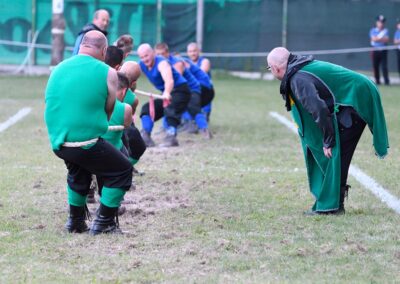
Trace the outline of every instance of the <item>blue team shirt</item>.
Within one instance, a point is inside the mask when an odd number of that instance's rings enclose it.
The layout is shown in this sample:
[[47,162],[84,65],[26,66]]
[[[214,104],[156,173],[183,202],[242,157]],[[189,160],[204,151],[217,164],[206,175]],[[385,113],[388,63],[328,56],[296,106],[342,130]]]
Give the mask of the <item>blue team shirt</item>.
[[[382,29],[384,30],[380,30],[376,27],[371,29],[369,35],[371,39],[373,36],[377,36],[380,35],[380,37],[389,37],[389,32],[387,28]],[[372,47],[383,47],[387,45],[386,43],[378,42],[373,42],[372,39],[370,43]]]
[[[400,29],[396,30],[394,37],[395,40],[400,40]],[[400,48],[400,43],[398,46],[399,50]]]
[[[163,92],[164,90],[164,81],[158,68],[159,63],[165,60],[165,58],[160,56],[155,56],[154,63],[154,64],[150,70],[147,68],[145,64],[141,61],[139,63],[142,71],[153,85],[154,87]],[[175,88],[183,84],[187,83],[186,79],[178,72],[171,66],[174,83],[174,88]]]
[[206,72],[205,72],[199,67],[190,60],[185,58],[184,61],[191,65],[190,66],[189,71],[190,71],[200,84],[200,85],[205,87],[209,89],[212,89],[213,87],[211,78],[208,76]]
[[[197,80],[187,68],[185,68],[183,74],[182,73],[183,76],[186,80],[188,84],[188,86],[191,92],[198,93],[200,94],[201,92],[201,88],[199,83]],[[173,65],[178,62],[182,61],[182,59],[170,55],[168,58],[169,63],[172,65]]]

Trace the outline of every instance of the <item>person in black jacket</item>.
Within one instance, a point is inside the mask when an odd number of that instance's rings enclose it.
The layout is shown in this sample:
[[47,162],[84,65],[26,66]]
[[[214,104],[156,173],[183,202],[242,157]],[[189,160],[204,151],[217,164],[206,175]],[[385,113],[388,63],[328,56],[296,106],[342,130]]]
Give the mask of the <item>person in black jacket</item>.
[[316,201],[312,209],[306,212],[307,215],[326,214],[345,214],[344,199],[348,191],[347,178],[352,157],[366,124],[373,134],[373,144],[377,155],[382,158],[387,154],[388,140],[385,120],[379,92],[375,85],[370,79],[363,75],[332,63],[316,60],[311,56],[303,56],[290,53],[286,48],[277,47],[270,52],[267,58],[268,69],[272,72],[273,76],[281,81],[280,91],[286,103],[286,109],[292,113],[293,118],[296,123],[305,158],[310,189]]
[[83,37],[88,31],[95,30],[99,31],[105,35],[106,37],[108,33],[107,30],[110,21],[110,17],[108,11],[103,9],[101,9],[96,11],[93,18],[92,23],[85,25],[79,33],[77,38],[75,42],[74,49],[72,55],[74,55],[78,54],[80,45]]

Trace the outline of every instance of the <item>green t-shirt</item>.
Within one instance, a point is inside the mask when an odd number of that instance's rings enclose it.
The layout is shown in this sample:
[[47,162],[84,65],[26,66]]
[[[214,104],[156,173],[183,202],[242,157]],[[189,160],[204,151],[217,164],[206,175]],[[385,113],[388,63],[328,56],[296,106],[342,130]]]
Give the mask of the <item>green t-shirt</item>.
[[136,97],[136,96],[129,88],[127,91],[124,99],[123,102],[128,104],[128,105],[132,106]]
[[92,57],[84,55],[78,55],[70,58],[59,64],[51,73],[45,92],[45,109],[44,116],[52,149],[57,151],[64,142],[81,142],[90,140],[101,136],[107,131],[108,125],[107,115],[105,111],[105,107],[108,94],[107,78],[109,67],[104,63]]
[[[124,124],[125,103],[123,103],[118,100],[116,100],[113,112],[109,122],[110,127],[111,126],[123,126]],[[110,143],[114,146],[119,150],[123,147],[122,138],[123,130],[120,130],[116,131],[108,131],[103,135],[101,137]]]

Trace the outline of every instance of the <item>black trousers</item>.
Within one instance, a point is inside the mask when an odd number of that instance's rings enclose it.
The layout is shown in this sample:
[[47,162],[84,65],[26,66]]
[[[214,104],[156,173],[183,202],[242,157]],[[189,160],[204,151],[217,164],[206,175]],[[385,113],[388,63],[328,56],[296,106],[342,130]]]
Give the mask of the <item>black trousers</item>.
[[135,126],[133,123],[131,126],[124,130],[124,132],[122,138],[124,145],[128,151],[129,157],[130,157],[136,160],[139,160],[140,158],[144,153],[146,149],[146,146],[139,131]]
[[[160,98],[155,100],[155,122],[164,116],[165,116],[167,121],[168,125],[176,127],[180,124],[180,120],[183,112],[187,109],[189,101],[190,101],[191,97],[190,91],[187,84],[183,84],[173,89],[171,93],[172,98],[170,104],[165,108],[163,108],[163,102]],[[150,115],[149,103],[145,103],[142,107],[140,116],[146,115]]]
[[384,79],[385,85],[389,85],[388,69],[387,64],[387,50],[375,50],[377,51],[372,51],[372,58],[374,74],[376,84],[380,84],[380,64],[382,67],[382,71]]
[[100,137],[98,141],[95,145],[88,149],[83,149],[79,147],[61,147],[60,150],[55,150],[54,153],[60,158],[64,160],[68,170],[67,181],[70,188],[84,197],[88,194],[92,178],[92,174],[94,174],[101,179],[104,186],[111,188],[118,188],[126,190],[129,190],[132,182],[132,166],[128,159],[118,150],[112,145]]
[[341,187],[345,186],[347,183],[348,174],[351,161],[357,145],[362,134],[366,124],[354,110],[351,114],[351,126],[347,127],[338,121],[339,133],[340,140],[341,160]]
[[203,86],[201,86],[201,107],[203,107],[207,105],[214,99],[215,93],[214,89],[213,88],[209,89]]
[[193,92],[192,94],[191,92],[191,97],[189,102],[188,105],[188,111],[193,118],[199,113],[201,112],[201,94]]

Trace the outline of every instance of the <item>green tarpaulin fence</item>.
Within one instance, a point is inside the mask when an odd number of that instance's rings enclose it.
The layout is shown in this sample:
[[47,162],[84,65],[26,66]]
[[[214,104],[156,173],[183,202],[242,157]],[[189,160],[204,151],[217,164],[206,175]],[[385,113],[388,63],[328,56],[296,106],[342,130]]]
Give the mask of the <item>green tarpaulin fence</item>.
[[[292,50],[311,50],[365,47],[369,45],[368,31],[373,26],[375,17],[379,14],[384,14],[387,18],[387,26],[392,37],[395,31],[395,21],[400,15],[400,1],[390,0],[383,1],[361,0],[288,0],[286,40],[288,48]],[[161,29],[161,39],[168,43],[172,51],[184,52],[186,44],[196,40],[196,24],[197,0],[161,0],[161,21],[158,21],[157,0],[116,0],[112,1],[64,0],[64,15],[66,22],[65,40],[66,46],[73,46],[77,34],[84,25],[91,21],[94,11],[99,8],[104,8],[110,11],[111,17],[108,40],[112,42],[121,34],[129,33],[134,37],[135,45],[145,42],[155,45],[157,38],[157,31]],[[264,52],[282,44],[283,10],[283,0],[205,0],[204,11],[204,22],[203,51],[215,53],[228,52]],[[0,60],[0,64],[21,64],[27,53],[27,47],[2,44],[1,41],[27,42],[27,32],[33,28],[39,32],[37,43],[51,45],[51,22],[52,4],[51,0],[0,0]],[[212,62],[215,67],[234,70],[259,71],[265,66],[265,58],[247,56],[242,58],[230,57],[213,57]],[[317,58],[331,61],[352,68],[364,70],[371,69],[371,65],[368,52],[364,53],[350,53],[343,55],[321,55]],[[50,49],[35,49],[35,64],[46,65],[50,63]],[[394,51],[389,51],[390,70],[396,71]],[[65,58],[70,57],[71,53],[68,49],[65,53]],[[36,12],[31,8],[36,6]]]

